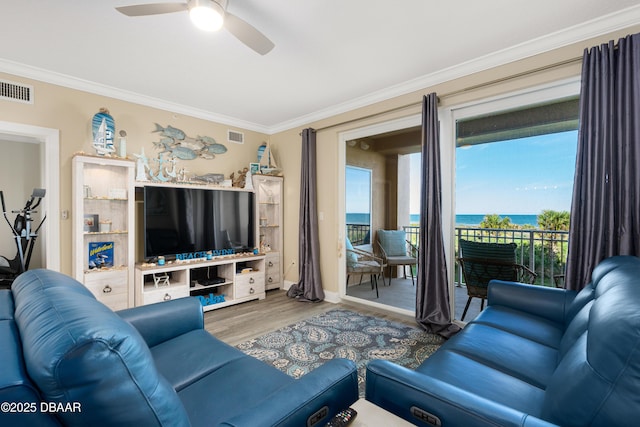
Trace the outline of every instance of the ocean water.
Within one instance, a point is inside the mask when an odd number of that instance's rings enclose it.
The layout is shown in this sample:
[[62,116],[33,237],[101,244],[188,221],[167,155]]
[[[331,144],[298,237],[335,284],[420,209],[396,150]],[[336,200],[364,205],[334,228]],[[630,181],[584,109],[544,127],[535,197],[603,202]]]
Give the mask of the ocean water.
[[[525,214],[500,214],[500,218],[509,217],[513,225],[528,225],[537,226],[537,215]],[[485,216],[485,214],[461,214],[456,216],[455,226],[479,226]],[[346,222],[349,224],[369,224],[369,214],[365,213],[346,213]],[[411,224],[419,224],[419,214],[411,214]]]
[[[524,225],[528,225],[537,226],[537,215],[523,214],[498,214],[502,218],[509,217],[512,224],[521,226]],[[479,214],[475,215],[456,215],[456,226],[474,225],[478,225],[481,223],[485,216],[484,214]]]
[[351,224],[364,224],[366,225],[370,223],[369,216],[370,218],[370,214],[364,213],[347,213],[346,216],[346,223]]

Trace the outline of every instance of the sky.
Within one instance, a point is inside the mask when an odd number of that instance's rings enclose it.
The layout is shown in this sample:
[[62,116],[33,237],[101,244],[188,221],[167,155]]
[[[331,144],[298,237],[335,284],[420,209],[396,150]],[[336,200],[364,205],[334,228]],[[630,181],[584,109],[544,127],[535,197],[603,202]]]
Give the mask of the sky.
[[345,180],[346,184],[346,213],[370,213],[370,190],[371,176],[369,170],[348,166],[346,170]]
[[[478,145],[456,149],[456,214],[537,214],[546,209],[561,211],[569,211],[574,177],[577,140],[577,131],[560,133]],[[347,188],[346,212],[365,213],[369,212],[369,177],[359,169],[347,168],[346,176]],[[411,188],[410,213],[415,214],[419,213],[420,194],[420,154],[411,155]]]
[[543,210],[569,211],[571,206],[577,143],[577,130],[560,133],[478,145],[456,150],[456,214],[538,214]]

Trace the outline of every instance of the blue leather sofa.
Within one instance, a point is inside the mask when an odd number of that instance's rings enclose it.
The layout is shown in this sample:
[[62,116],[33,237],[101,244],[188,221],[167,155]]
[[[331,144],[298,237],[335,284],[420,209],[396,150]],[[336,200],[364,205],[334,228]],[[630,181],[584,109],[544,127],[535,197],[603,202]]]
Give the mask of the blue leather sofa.
[[358,399],[356,367],[352,361],[339,359],[333,360],[297,380],[262,362],[216,339],[203,328],[203,312],[197,299],[187,298],[129,309],[115,313],[96,300],[84,286],[67,276],[48,270],[33,270],[19,276],[10,290],[0,291],[0,426],[171,426],[288,426],[323,425],[332,416]]
[[466,426],[635,426],[640,425],[640,258],[619,256],[605,259],[593,270],[591,283],[580,292],[507,282],[491,281],[488,292],[488,307],[459,333],[444,344],[416,370],[410,370],[386,361],[376,360],[368,365],[366,379],[366,399],[418,425]]

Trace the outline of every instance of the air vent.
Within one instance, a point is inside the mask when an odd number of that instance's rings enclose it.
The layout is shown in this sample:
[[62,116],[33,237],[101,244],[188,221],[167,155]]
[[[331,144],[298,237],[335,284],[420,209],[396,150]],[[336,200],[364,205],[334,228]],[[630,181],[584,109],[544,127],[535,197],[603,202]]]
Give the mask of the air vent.
[[228,141],[233,143],[242,144],[244,143],[244,133],[236,131],[228,130]]
[[33,86],[24,85],[4,80],[0,80],[0,99],[30,104],[33,104]]

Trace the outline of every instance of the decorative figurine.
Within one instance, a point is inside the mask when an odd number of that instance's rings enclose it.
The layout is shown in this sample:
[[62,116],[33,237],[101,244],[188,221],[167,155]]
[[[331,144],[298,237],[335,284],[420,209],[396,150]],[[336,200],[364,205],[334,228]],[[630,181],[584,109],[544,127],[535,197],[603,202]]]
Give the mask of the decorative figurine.
[[231,178],[233,187],[243,188],[245,185],[246,175],[249,170],[249,168],[245,167],[244,169],[240,170],[237,171],[237,175],[234,173],[231,174],[230,177]]
[[114,141],[115,127],[115,123],[107,108],[101,108],[98,113],[93,116],[92,123],[93,145],[98,155],[102,156],[116,152],[115,151]]
[[244,189],[253,190],[252,177],[251,171],[249,170],[248,170],[245,176],[245,180]]
[[281,173],[281,169],[277,166],[274,155],[271,150],[269,142],[265,142],[259,147],[258,152],[258,161],[260,165],[260,173],[268,175],[278,175]]
[[126,148],[126,136],[127,134],[125,130],[120,130],[119,133],[120,136],[118,148],[118,156],[122,158],[126,158],[127,157]]
[[192,178],[193,181],[202,182],[208,184],[212,184],[221,185],[224,180],[224,176],[223,174],[213,173],[209,173],[207,174],[201,175],[197,175]]
[[136,165],[136,181],[143,182],[148,182],[147,174],[147,170],[150,174],[150,168],[148,163],[148,159],[145,155],[144,151],[144,147],[141,147],[141,154],[133,154],[137,158]]
[[164,176],[164,165],[165,161],[163,157],[163,152],[158,155],[157,159],[153,159],[158,165],[157,171],[155,175],[151,172],[150,172],[152,180],[155,181],[165,182],[170,181],[168,177]]
[[177,175],[176,166],[178,159],[175,157],[171,157],[169,161],[170,164],[171,162],[172,168],[170,171],[165,168],[165,172],[170,179],[174,182]]
[[187,170],[187,169],[183,167],[178,171],[178,175],[177,178],[178,182],[186,182],[187,180],[186,176]]

